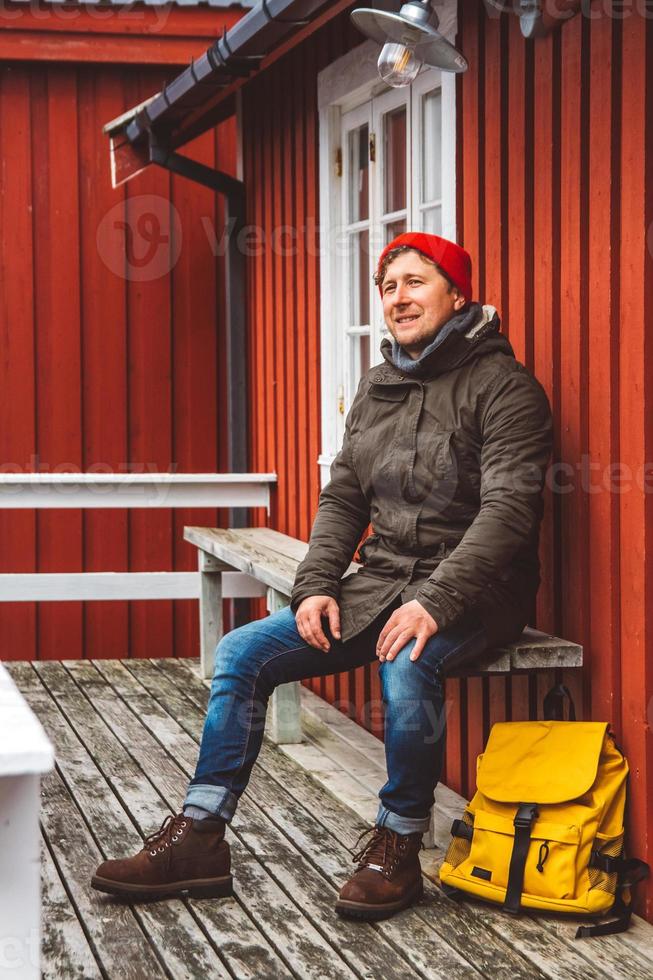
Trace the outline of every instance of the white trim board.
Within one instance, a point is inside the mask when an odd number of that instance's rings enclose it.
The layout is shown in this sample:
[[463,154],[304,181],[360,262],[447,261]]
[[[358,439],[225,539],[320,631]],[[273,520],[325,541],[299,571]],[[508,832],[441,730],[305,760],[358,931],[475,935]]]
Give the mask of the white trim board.
[[[0,602],[116,600],[196,599],[200,597],[201,585],[199,572],[113,572],[0,574]],[[265,597],[267,588],[251,576],[239,571],[222,571],[221,575],[222,581],[222,595],[223,599]]]
[[276,483],[277,477],[275,473],[179,474],[161,473],[153,474],[72,473],[0,473],[0,509],[124,508],[235,507],[265,507],[269,514],[270,486]]

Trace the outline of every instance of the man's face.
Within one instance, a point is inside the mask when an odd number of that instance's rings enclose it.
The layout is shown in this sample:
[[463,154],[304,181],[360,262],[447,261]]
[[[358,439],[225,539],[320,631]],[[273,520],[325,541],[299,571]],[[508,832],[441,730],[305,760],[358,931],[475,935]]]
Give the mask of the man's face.
[[381,286],[384,317],[387,327],[394,338],[406,351],[412,359],[417,359],[426,346],[433,340],[440,329],[451,317],[465,305],[465,299],[456,287],[451,287],[446,279],[432,263],[424,259],[418,251],[406,251],[389,263]]

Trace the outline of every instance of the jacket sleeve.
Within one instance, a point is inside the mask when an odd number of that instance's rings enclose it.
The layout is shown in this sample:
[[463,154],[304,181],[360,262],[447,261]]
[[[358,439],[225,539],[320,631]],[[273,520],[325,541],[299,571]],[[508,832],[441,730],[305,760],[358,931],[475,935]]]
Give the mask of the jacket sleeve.
[[340,580],[350,563],[362,536],[370,521],[370,506],[363,492],[353,467],[351,454],[352,426],[359,402],[366,385],[362,378],[347,417],[342,447],[331,464],[329,482],[320,493],[317,513],[312,527],[307,554],[298,566],[290,601],[291,610],[295,613],[302,600],[313,595],[327,595],[337,599],[340,591]]
[[542,494],[547,466],[553,443],[553,423],[547,394],[537,380],[525,370],[502,375],[490,386],[489,394],[481,399],[481,470],[480,507],[477,515],[454,550],[437,567],[415,596],[443,630],[454,624],[512,560],[520,549],[538,533],[544,507]]

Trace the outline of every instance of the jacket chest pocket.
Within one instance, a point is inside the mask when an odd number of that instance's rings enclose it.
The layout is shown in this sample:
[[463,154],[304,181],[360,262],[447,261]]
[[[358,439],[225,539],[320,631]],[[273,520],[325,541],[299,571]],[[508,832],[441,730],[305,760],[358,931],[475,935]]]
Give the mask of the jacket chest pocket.
[[366,413],[359,424],[353,443],[352,458],[359,481],[368,499],[373,499],[381,506],[425,505],[425,511],[436,517],[454,497],[458,481],[458,465],[452,441],[454,430],[441,428],[431,416],[423,414],[422,401],[410,404],[411,385],[377,385],[371,387]]
[[405,466],[406,439],[403,433],[407,420],[405,402],[409,392],[408,386],[375,386],[371,388],[367,409],[357,426],[352,438],[352,460],[359,481],[366,495],[378,493],[385,497],[395,495],[399,490],[398,475]]
[[395,518],[406,505],[420,506],[423,518],[437,518],[452,500],[456,494],[458,469],[452,443],[452,430],[414,435],[403,426],[388,422],[385,426],[373,425],[358,434],[353,452],[354,467],[364,493],[380,507],[391,508]]
[[[406,471],[405,490],[404,498],[413,503],[427,503],[433,506],[436,513],[440,513],[445,506],[453,499],[458,483],[458,468],[456,456],[452,442],[455,430],[418,431],[414,444],[412,458]],[[427,514],[431,507],[427,507]]]

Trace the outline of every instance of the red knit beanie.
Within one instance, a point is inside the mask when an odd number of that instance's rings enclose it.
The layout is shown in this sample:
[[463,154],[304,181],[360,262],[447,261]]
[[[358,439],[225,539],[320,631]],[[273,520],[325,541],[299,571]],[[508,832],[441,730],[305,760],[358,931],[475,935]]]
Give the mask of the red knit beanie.
[[[416,232],[407,232],[400,235],[383,248],[377,267],[377,274],[380,270],[383,260],[390,250],[398,246],[405,245],[417,250],[436,263],[442,270],[460,290],[468,302],[472,299],[472,286],[471,282],[472,266],[471,257],[467,251],[455,243],[436,235]],[[382,295],[381,283],[378,289]]]

